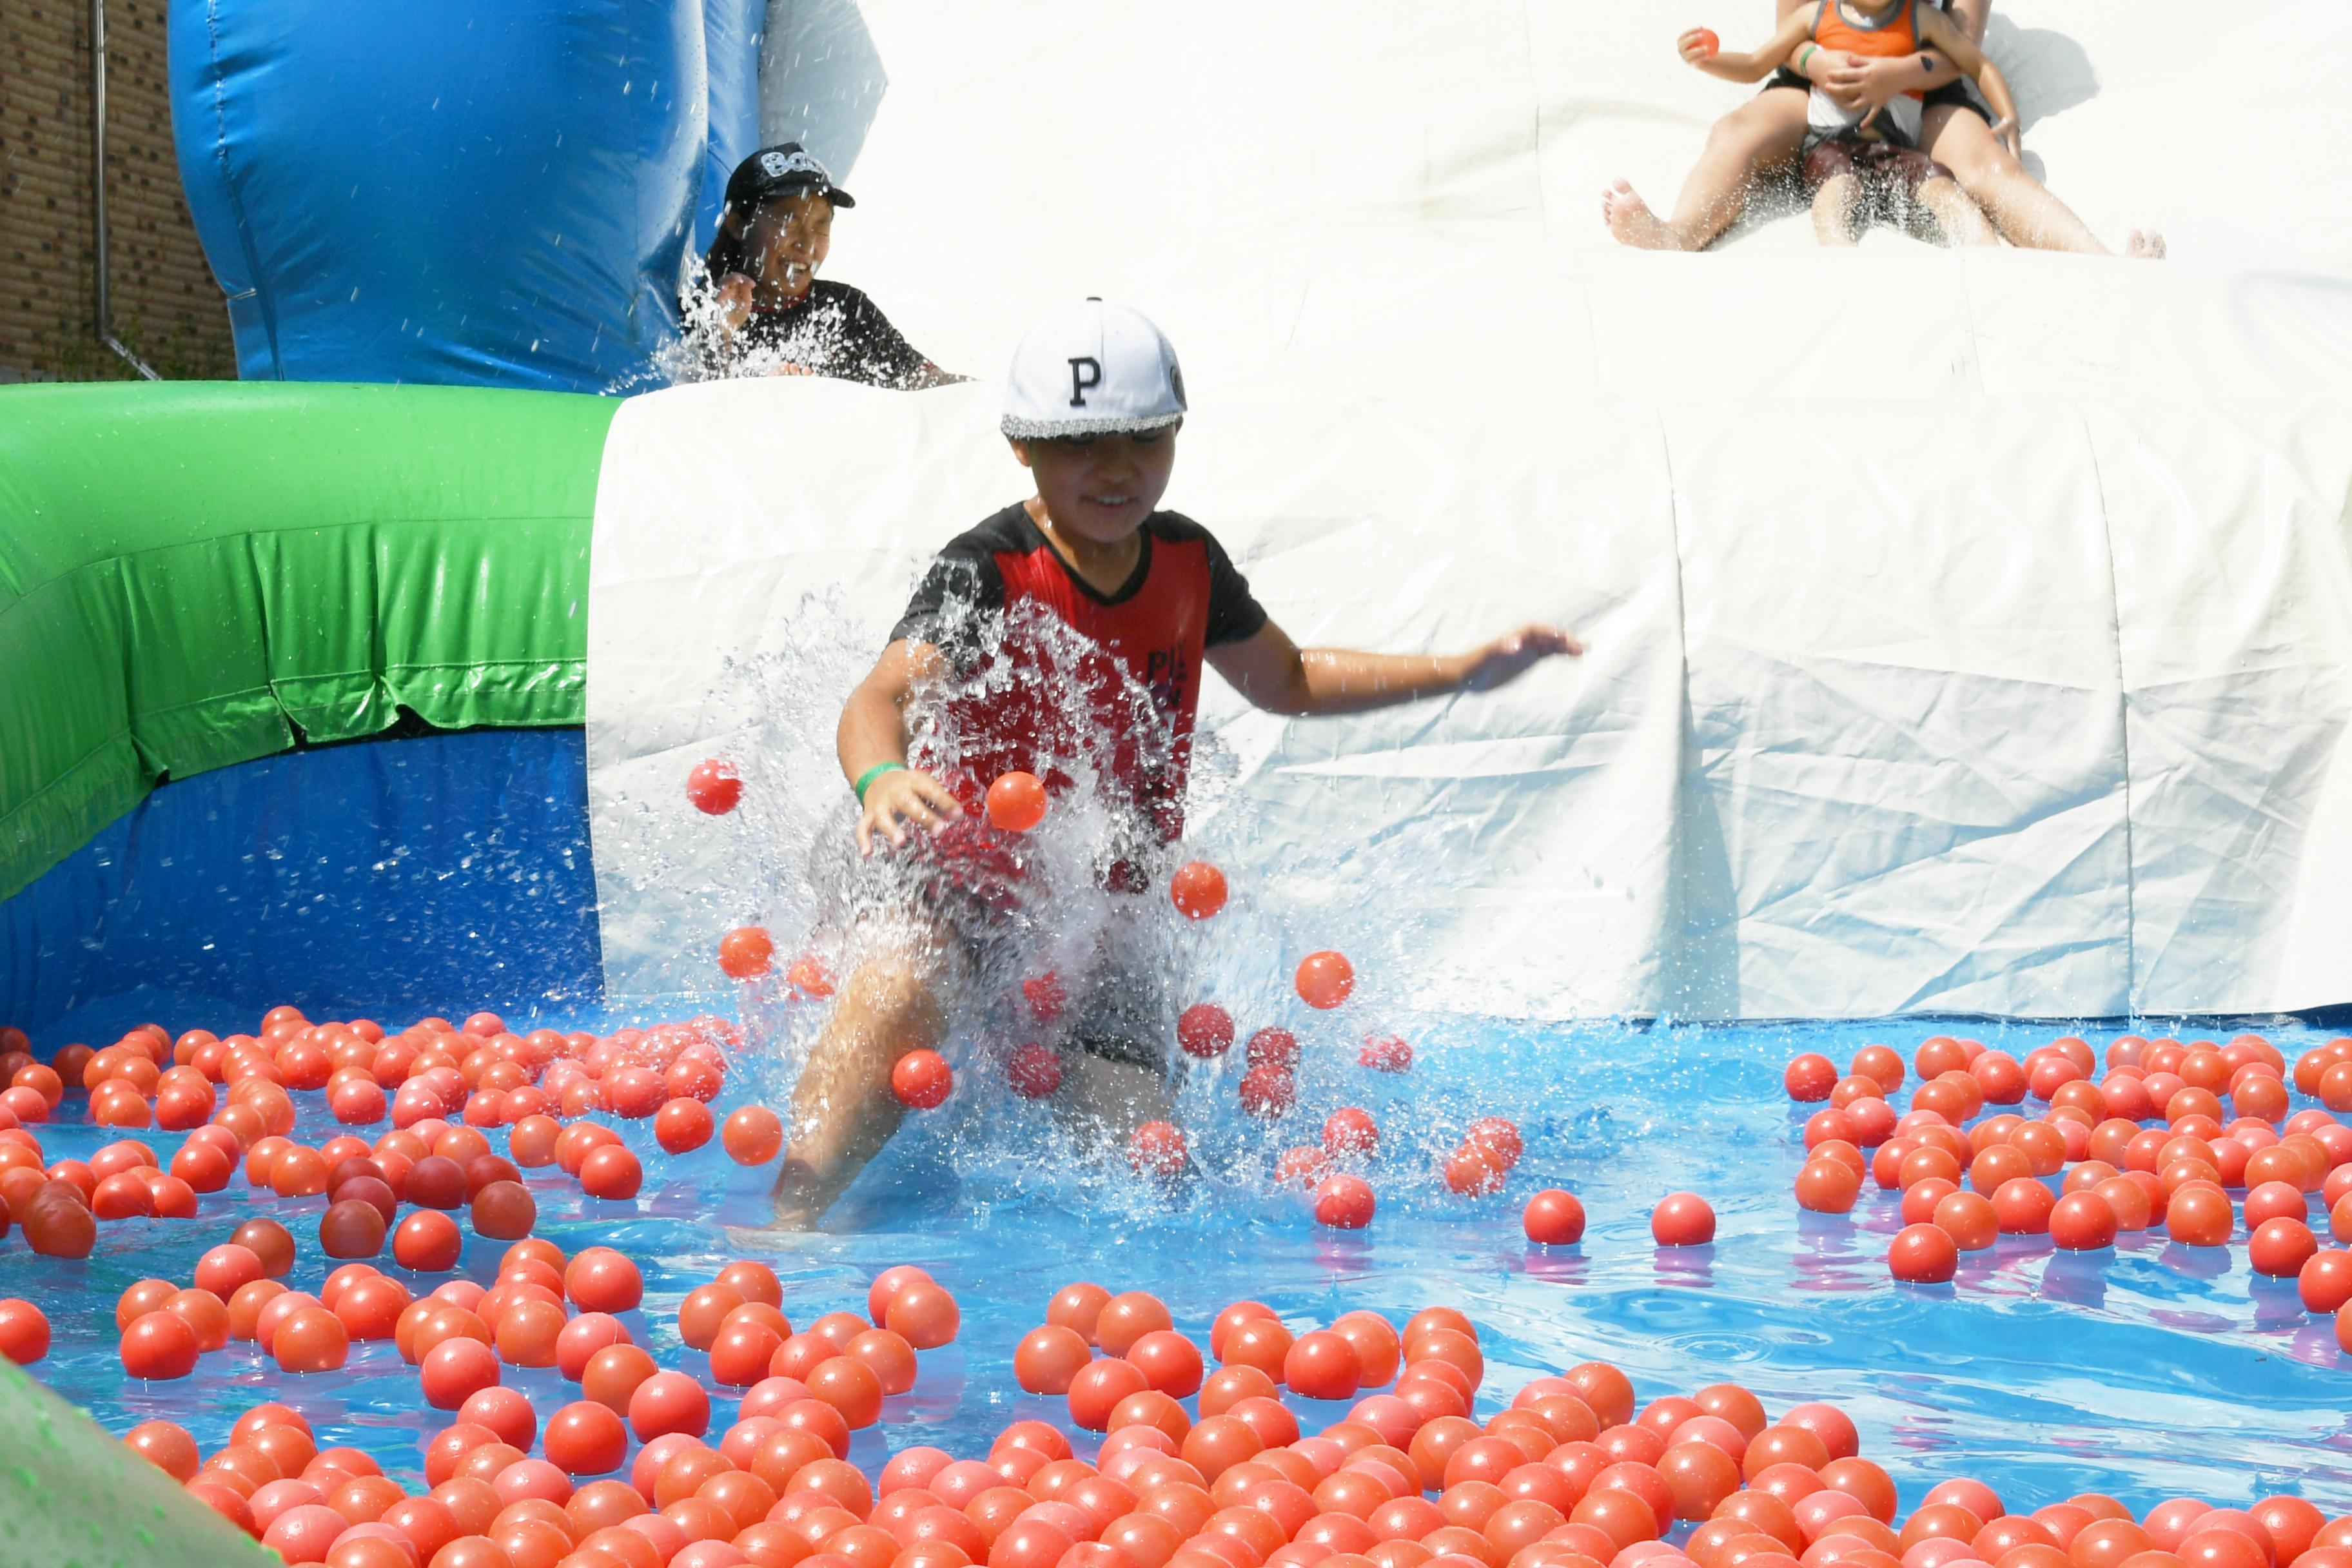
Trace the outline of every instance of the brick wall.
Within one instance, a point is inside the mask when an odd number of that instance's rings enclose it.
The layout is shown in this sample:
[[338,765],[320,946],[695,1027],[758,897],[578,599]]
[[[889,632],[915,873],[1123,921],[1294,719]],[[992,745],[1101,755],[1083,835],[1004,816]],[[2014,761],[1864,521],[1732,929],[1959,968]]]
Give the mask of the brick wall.
[[[96,340],[94,249],[90,200],[89,0],[5,0],[0,6],[0,381],[118,379],[136,373]],[[164,0],[108,0],[108,193],[112,324],[116,334],[165,377],[236,377],[235,362],[224,300],[205,262],[183,197],[172,136],[167,82]]]

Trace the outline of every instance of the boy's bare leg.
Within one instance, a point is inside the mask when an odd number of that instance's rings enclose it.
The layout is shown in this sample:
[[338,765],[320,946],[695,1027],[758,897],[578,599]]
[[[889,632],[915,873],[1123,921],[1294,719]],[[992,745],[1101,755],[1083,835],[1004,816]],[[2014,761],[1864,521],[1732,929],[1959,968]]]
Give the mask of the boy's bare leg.
[[945,1033],[945,1017],[931,987],[932,966],[917,949],[877,955],[859,964],[840,989],[831,1014],[793,1089],[789,1125],[792,1139],[772,1195],[777,1226],[792,1229],[810,1229],[894,1133],[903,1110],[890,1086],[891,1071],[901,1057],[913,1050],[934,1047]]
[[[2075,213],[2030,174],[1975,112],[1940,105],[1928,109],[1923,121],[1922,148],[1951,170],[1964,191],[1979,204],[2000,234],[2015,246],[2094,255],[2111,254]],[[2137,258],[2162,259],[2167,250],[2160,234],[2134,230],[2125,253]]]
[[1853,212],[1859,195],[1859,179],[1851,174],[1837,175],[1823,182],[1815,196],[1811,214],[1818,241],[1823,246],[1852,247],[1857,243],[1853,226]]
[[1066,1056],[1066,1079],[1060,1099],[1066,1118],[1078,1124],[1084,1133],[1123,1147],[1136,1129],[1148,1121],[1170,1119],[1173,1110],[1173,1095],[1164,1072],[1133,1063],[1108,1060],[1077,1050]]
[[1998,246],[2000,237],[1979,207],[1954,181],[1938,176],[1923,182],[1916,194],[1917,201],[1937,223],[1948,245]]
[[1769,89],[1718,120],[1709,132],[1706,146],[1681,189],[1670,217],[1662,220],[1625,180],[1618,180],[1603,193],[1603,220],[1620,243],[1641,248],[1696,251],[1704,248],[1737,219],[1759,174],[1792,158],[1804,134],[1808,101],[1806,93],[1786,87]]

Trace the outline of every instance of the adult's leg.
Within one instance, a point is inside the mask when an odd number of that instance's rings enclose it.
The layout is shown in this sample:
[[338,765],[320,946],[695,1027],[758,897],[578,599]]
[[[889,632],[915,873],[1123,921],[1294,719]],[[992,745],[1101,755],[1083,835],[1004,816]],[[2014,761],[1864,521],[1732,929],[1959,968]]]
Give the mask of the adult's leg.
[[1709,132],[1705,150],[1685,182],[1670,217],[1661,220],[1624,179],[1618,180],[1603,193],[1603,219],[1620,242],[1644,249],[1702,250],[1738,217],[1758,176],[1793,157],[1804,136],[1808,94],[1792,88],[1771,88],[1718,120]]
[[1923,181],[1915,198],[1937,221],[1948,245],[1996,246],[2000,240],[1979,205],[1952,179],[1937,176]]
[[1852,174],[1840,174],[1820,183],[1811,209],[1812,222],[1818,241],[1823,246],[1850,247],[1858,243],[1853,226],[1854,209],[1859,197],[1860,181]]
[[909,942],[864,960],[840,989],[831,1013],[793,1090],[790,1122],[791,1141],[772,1195],[777,1224],[784,1228],[809,1229],[888,1141],[900,1121],[901,1107],[890,1087],[891,1071],[901,1057],[915,1049],[935,1047],[947,1025],[931,984],[938,963],[922,943]]
[[[1979,115],[1969,110],[1938,104],[1927,110],[1923,123],[1924,150],[1952,171],[1960,186],[1980,206],[2002,236],[2018,247],[2099,255],[2111,254],[2074,213],[2029,174]],[[2165,249],[2160,235],[2133,231],[2126,254],[2151,258],[2162,258]]]

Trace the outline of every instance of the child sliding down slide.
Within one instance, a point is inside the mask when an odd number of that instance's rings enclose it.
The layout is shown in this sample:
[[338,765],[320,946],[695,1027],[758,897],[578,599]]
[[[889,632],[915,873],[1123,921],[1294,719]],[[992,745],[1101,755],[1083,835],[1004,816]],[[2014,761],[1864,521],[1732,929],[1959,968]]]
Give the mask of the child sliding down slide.
[[[1824,245],[1853,245],[1857,216],[1883,216],[1899,223],[1915,203],[1936,218],[1948,242],[1976,245],[1999,244],[1994,229],[1947,168],[1919,149],[1925,95],[1916,89],[1897,96],[1881,109],[1865,111],[1845,109],[1817,87],[1811,93],[1801,164],[1807,184],[1815,190],[1812,215],[1817,236]],[[1821,0],[1809,15],[1803,8],[1790,14],[1765,44],[1751,53],[1721,53],[1706,29],[1695,29],[1678,40],[1683,58],[1703,71],[1732,81],[1759,82],[1791,58],[1801,70],[1804,52],[1822,47],[1870,58],[1921,57],[1924,72],[1932,73],[1937,49],[1979,89],[1997,117],[1991,133],[2014,156],[2021,152],[2016,109],[2003,75],[1941,11],[1912,0]]]
[[[852,888],[851,969],[792,1095],[789,1149],[772,1196],[779,1226],[809,1228],[888,1140],[901,1113],[891,1076],[900,1059],[945,1037],[951,1006],[1008,973],[1004,957],[1035,916],[1057,913],[1035,860],[987,824],[981,802],[991,782],[1018,769],[1066,798],[1084,789],[1119,826],[1094,877],[1112,895],[1162,886],[1178,837],[1203,661],[1258,708],[1291,715],[1346,714],[1505,684],[1543,659],[1582,651],[1567,632],[1534,624],[1457,656],[1406,656],[1297,647],[1269,617],[1211,533],[1187,518],[1156,509],[1169,483],[1186,401],[1175,352],[1150,321],[1118,305],[1091,300],[1053,312],[1028,332],[1014,356],[1002,428],[1036,490],[949,543],[928,571],[877,664],[845,701],[837,731],[838,759],[861,808],[838,879]],[[1104,959],[1071,990],[1063,1100],[1099,1131],[1117,1136],[1165,1111],[1172,1020],[1149,1004],[1166,959],[1149,951]]]

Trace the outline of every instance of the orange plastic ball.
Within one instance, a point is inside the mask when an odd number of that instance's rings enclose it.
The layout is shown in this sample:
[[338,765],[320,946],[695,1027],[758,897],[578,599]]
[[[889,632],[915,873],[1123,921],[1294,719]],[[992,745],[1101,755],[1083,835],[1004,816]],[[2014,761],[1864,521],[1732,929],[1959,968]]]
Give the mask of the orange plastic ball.
[[719,940],[717,961],[723,973],[736,980],[751,980],[769,972],[772,965],[774,944],[769,933],[763,927],[747,926],[730,930]]
[[1711,1206],[1701,1195],[1679,1191],[1660,1201],[1652,1214],[1651,1227],[1654,1240],[1663,1247],[1694,1247],[1712,1243],[1716,1229],[1716,1217]]
[[761,1165],[772,1160],[782,1152],[784,1141],[782,1123],[776,1112],[761,1105],[744,1105],[730,1114],[719,1131],[722,1145],[730,1158],[741,1166]]
[[1220,912],[1228,901],[1227,881],[1222,870],[1210,863],[1195,860],[1179,867],[1170,880],[1171,900],[1181,913],[1194,921],[1210,919]]
[[1351,963],[1341,954],[1328,950],[1311,953],[1300,962],[1294,978],[1297,993],[1307,1005],[1319,1010],[1336,1009],[1345,1002],[1352,992],[1355,977]]
[[990,785],[986,794],[986,810],[991,825],[1002,831],[1019,834],[1033,830],[1043,821],[1047,810],[1047,797],[1044,784],[1032,773],[1016,770],[999,775]]

